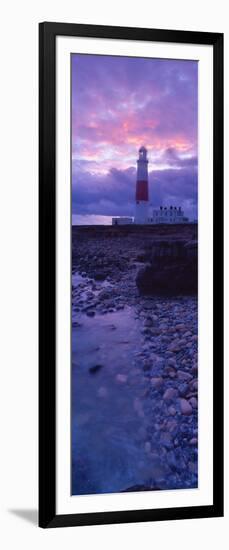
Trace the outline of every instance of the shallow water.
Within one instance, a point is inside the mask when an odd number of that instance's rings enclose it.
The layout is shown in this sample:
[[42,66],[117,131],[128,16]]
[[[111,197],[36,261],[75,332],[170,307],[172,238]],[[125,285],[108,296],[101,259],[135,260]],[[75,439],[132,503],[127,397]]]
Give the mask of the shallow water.
[[[133,300],[133,287],[128,287],[128,297],[124,292],[127,286],[121,284],[117,287],[111,279],[101,282],[76,273],[72,278],[72,433],[72,494],[108,493],[129,490],[183,489],[197,487],[198,468],[197,431],[197,412],[195,401],[191,413],[181,415],[180,396],[190,398],[198,393],[192,384],[196,384],[197,338],[197,304],[194,298],[177,297],[161,299],[138,297]],[[160,387],[156,390],[152,383],[159,376]],[[175,393],[171,398],[165,397],[170,388]],[[177,347],[177,340],[180,344],[174,353],[170,351],[170,345]],[[171,356],[175,369],[167,366]],[[188,384],[183,383],[184,377],[189,380]],[[149,312],[155,317],[153,324]]]
[[114,312],[89,318],[84,314],[77,314],[78,325],[72,332],[72,453],[73,460],[72,477],[72,494],[80,494],[118,492],[137,485],[142,485],[148,481],[152,473],[152,460],[148,459],[145,447],[145,438],[147,427],[147,419],[144,413],[144,409],[146,401],[146,382],[142,372],[136,365],[136,360],[139,349],[140,327],[133,310],[127,306],[122,312]]

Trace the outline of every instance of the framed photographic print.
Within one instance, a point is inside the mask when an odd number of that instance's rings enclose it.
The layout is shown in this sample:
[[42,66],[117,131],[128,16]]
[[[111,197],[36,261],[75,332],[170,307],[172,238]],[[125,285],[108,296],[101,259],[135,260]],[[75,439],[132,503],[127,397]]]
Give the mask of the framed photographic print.
[[223,516],[223,34],[55,23],[41,23],[40,28],[40,131],[39,154],[40,236],[40,275],[39,476],[39,526],[51,527]]

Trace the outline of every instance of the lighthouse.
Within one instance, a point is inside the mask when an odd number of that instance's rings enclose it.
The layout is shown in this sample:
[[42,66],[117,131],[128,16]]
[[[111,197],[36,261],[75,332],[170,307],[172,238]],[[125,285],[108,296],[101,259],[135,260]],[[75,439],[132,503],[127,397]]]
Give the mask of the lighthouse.
[[148,221],[149,194],[148,191],[148,167],[147,150],[143,145],[139,150],[139,157],[137,160],[137,170],[136,193],[136,204],[135,223],[140,224],[146,224]]

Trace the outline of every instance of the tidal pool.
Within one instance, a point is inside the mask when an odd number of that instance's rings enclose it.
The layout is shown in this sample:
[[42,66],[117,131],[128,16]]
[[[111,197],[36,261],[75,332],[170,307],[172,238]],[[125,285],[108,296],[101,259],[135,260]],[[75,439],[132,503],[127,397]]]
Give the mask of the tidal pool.
[[142,485],[149,481],[152,471],[152,460],[148,457],[145,447],[145,442],[147,431],[147,420],[144,411],[147,394],[147,384],[142,371],[138,366],[139,341],[141,337],[139,321],[131,308],[126,307],[123,311],[97,315],[91,318],[84,314],[77,314],[77,327],[72,329],[72,494],[84,494],[118,492]]

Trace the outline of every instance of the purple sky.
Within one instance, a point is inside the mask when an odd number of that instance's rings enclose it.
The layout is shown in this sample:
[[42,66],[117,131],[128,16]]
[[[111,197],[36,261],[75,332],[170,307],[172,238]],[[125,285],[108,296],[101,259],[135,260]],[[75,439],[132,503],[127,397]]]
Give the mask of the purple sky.
[[182,206],[186,214],[192,218],[197,216],[197,115],[198,63],[194,61],[151,59],[73,54],[72,59],[72,189],[73,223],[107,223],[104,216],[121,215],[134,215],[134,202],[136,178],[136,162],[139,146],[144,145],[148,148],[149,166],[149,181],[150,201],[153,206],[168,205]]

